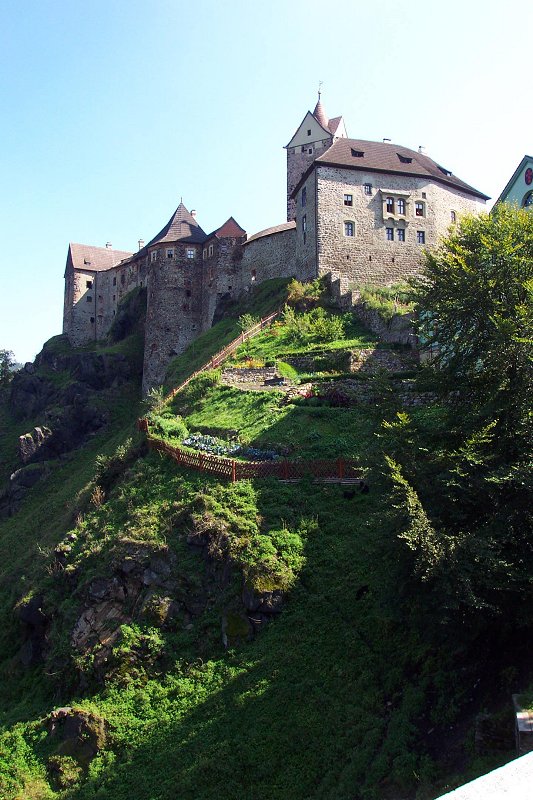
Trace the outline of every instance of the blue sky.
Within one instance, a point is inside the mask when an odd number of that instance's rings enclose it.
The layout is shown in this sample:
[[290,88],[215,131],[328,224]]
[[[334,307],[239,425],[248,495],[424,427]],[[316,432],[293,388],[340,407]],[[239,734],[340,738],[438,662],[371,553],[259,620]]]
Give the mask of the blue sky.
[[69,241],[134,250],[140,237],[147,241],[163,226],[180,201],[197,210],[200,225],[209,232],[231,215],[250,233],[285,220],[285,145],[315,99],[319,79],[323,82],[322,100],[329,117],[343,114],[350,137],[380,141],[384,136],[413,149],[423,144],[428,154],[495,200],[524,154],[533,152],[531,89],[532,0],[429,0],[417,3],[372,3],[359,0],[332,0],[329,5],[313,0],[239,0],[182,2],[178,0],[28,0],[24,3],[4,0],[0,38],[0,94],[3,142],[0,159],[3,188],[2,213],[0,348],[11,349],[19,361],[32,359],[47,338],[61,332],[64,265]]

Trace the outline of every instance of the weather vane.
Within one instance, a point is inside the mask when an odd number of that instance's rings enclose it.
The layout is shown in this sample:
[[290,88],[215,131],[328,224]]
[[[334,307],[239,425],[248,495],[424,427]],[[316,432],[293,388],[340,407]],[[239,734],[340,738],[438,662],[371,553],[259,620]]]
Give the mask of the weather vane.
[[320,102],[321,95],[321,91],[323,83],[323,81],[319,81],[318,88],[318,98]]

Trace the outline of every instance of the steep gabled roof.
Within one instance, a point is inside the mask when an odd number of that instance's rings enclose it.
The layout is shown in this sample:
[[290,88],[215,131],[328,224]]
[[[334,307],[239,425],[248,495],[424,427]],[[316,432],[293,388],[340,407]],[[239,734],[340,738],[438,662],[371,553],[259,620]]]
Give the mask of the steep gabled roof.
[[130,257],[132,253],[124,251],[115,250],[107,247],[98,247],[75,243],[70,243],[67,258],[67,269],[69,265],[76,269],[87,271],[98,272],[107,270],[115,266],[125,259]]
[[452,174],[451,171],[441,166],[426,155],[395,144],[343,138],[339,138],[320,156],[312,164],[293,191],[293,196],[297,193],[302,183],[316,166],[325,165],[364,171],[401,174],[432,179],[485,200],[490,198]]
[[496,204],[504,202],[507,196],[513,185],[528,162],[533,162],[533,156],[525,155],[519,164],[508,182],[498,198]]
[[202,243],[206,240],[207,236],[201,228],[194,217],[186,208],[181,201],[179,206],[164,227],[145,247],[149,247],[159,243],[182,241],[186,243]]
[[342,120],[342,116],[338,116],[338,117],[333,118],[328,121],[328,126],[327,126],[330,132],[331,132],[334,136]]
[[246,231],[237,223],[235,219],[231,216],[224,224],[210,234],[207,238],[211,238],[215,235],[218,238],[222,238],[226,237],[235,238],[241,237],[246,235]]

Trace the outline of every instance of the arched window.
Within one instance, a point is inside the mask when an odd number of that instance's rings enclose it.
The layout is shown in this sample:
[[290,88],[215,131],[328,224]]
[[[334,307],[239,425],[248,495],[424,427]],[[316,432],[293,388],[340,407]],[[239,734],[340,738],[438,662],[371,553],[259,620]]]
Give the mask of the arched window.
[[524,197],[522,202],[522,206],[523,208],[527,208],[533,206],[533,191],[529,191]]
[[344,224],[344,235],[349,237],[353,237],[355,232],[354,227],[354,223],[351,221],[345,221]]

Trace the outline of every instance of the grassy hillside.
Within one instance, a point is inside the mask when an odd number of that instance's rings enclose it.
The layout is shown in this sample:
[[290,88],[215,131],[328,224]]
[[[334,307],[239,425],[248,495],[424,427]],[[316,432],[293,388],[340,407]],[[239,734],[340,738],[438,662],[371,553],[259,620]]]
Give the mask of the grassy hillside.
[[[280,391],[248,391],[200,380],[152,418],[164,430],[212,431],[224,439],[237,430],[246,443],[282,445],[301,457],[353,457],[365,468],[371,492],[365,495],[346,486],[264,480],[222,483],[207,475],[184,470],[156,453],[144,454],[133,424],[140,408],[135,385],[107,397],[113,421],[30,491],[20,511],[0,525],[0,577],[0,795],[8,800],[120,798],[200,800],[352,800],[434,798],[458,771],[471,774],[510,755],[504,751],[480,760],[473,752],[473,715],[490,696],[483,685],[473,700],[477,665],[453,631],[429,629],[424,604],[405,591],[410,579],[397,556],[389,486],[382,474],[379,433],[384,414],[394,415],[395,402],[339,407],[312,398],[285,403]],[[167,385],[173,386],[236,335],[241,313],[264,314],[283,301],[285,286],[279,282],[267,286],[201,338],[170,366]],[[294,344],[283,325],[247,344],[234,360],[282,361],[288,353],[368,347],[373,339],[347,318],[344,336],[330,342]],[[102,722],[106,732],[94,757],[83,758],[49,734],[48,714],[66,704]],[[39,594],[50,620],[44,661],[25,668],[19,660],[23,634],[15,609],[22,599]],[[103,591],[115,590],[119,575],[130,596],[107,603],[124,620],[116,638],[102,636],[83,650],[72,643],[81,612],[102,607]],[[251,626],[243,610],[244,598],[252,593],[282,600],[281,610]],[[421,424],[431,425],[431,411],[414,411]],[[126,576],[141,565],[137,585]],[[325,375],[305,376],[320,383]]]

